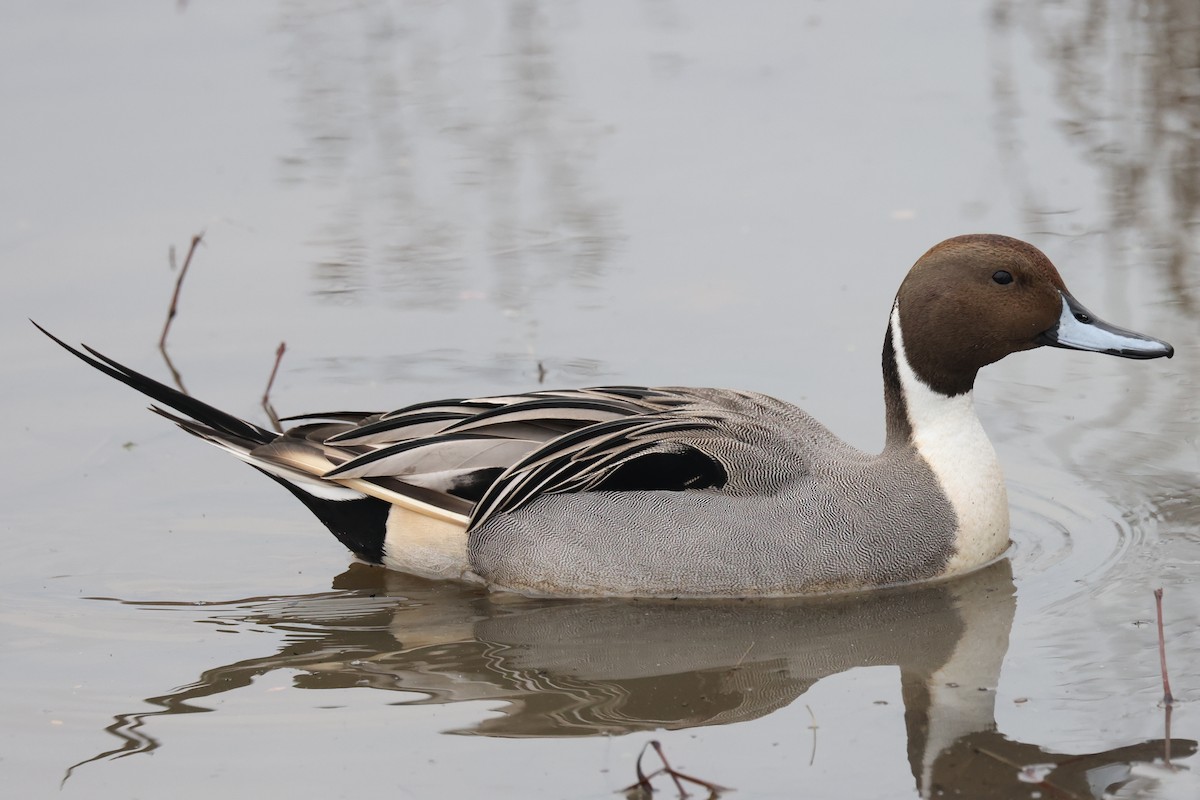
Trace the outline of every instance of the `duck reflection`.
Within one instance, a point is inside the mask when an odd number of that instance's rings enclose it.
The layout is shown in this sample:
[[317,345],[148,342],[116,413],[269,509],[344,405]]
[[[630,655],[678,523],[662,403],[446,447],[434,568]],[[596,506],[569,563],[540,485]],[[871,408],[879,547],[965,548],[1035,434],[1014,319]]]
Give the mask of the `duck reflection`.
[[575,100],[564,82],[564,28],[571,28],[573,12],[540,0],[488,4],[466,14],[457,4],[416,2],[331,4],[301,0],[284,4],[278,21],[284,47],[277,70],[292,86],[292,113],[299,139],[281,159],[283,180],[328,190],[329,211],[314,238],[321,256],[313,270],[316,297],[346,306],[382,300],[407,309],[451,309],[462,303],[489,298],[513,318],[525,320],[558,286],[585,291],[602,277],[621,231],[615,208],[602,191],[603,176],[593,164],[596,142],[605,136],[605,126]]
[[[251,599],[216,606],[201,622],[284,634],[282,644],[270,655],[208,669],[192,684],[146,701],[160,710],[121,715],[108,728],[123,744],[88,761],[155,751],[161,744],[147,729],[155,716],[207,711],[197,702],[248,685],[257,677],[278,669],[298,670],[294,686],[305,689],[373,688],[405,693],[397,705],[486,700],[505,702],[501,714],[452,733],[508,737],[594,736],[733,723],[756,719],[792,703],[820,679],[860,666],[898,665],[901,674],[910,767],[922,796],[958,791],[977,798],[1002,796],[1031,782],[1024,766],[1038,764],[1049,785],[1085,797],[1125,781],[1133,765],[1155,761],[1165,750],[1160,739],[1096,754],[1068,756],[1007,739],[994,729],[995,692],[1015,610],[1015,592],[1007,560],[960,580],[852,598],[793,601],[547,601],[485,594],[357,564],[335,579],[332,592],[302,597]],[[1195,742],[1175,740],[1170,744],[1176,757],[1195,752]],[[173,604],[133,603],[148,608]]]

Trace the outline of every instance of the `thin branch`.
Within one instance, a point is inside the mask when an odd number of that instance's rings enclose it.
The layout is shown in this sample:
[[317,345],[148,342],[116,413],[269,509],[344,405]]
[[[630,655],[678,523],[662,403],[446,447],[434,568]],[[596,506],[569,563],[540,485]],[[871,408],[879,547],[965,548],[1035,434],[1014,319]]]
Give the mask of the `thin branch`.
[[[165,352],[166,341],[172,321],[176,315],[181,288],[196,249],[203,239],[204,232],[202,231],[192,237],[191,243],[183,264],[178,276],[162,332],[160,337],[159,348]],[[174,261],[172,249],[172,263]]]
[[1169,708],[1173,705],[1173,695],[1170,688],[1165,651],[1165,642],[1162,605],[1163,589],[1159,588],[1154,591],[1156,605],[1158,640],[1161,673],[1163,685],[1163,705]]
[[1164,764],[1170,769],[1176,769],[1171,760],[1171,718],[1173,710],[1173,695],[1170,688],[1165,651],[1165,640],[1162,605],[1163,589],[1160,587],[1154,591],[1156,610],[1160,667],[1163,684],[1164,728]]
[[1175,770],[1179,768],[1172,764],[1171,757],[1171,718],[1173,710],[1173,705],[1166,705],[1164,709],[1164,764],[1170,769]]
[[811,719],[811,724],[807,727],[812,731],[813,737],[809,766],[811,767],[815,762],[815,755],[817,747],[817,734],[818,726],[815,714],[809,705],[805,704],[805,708],[807,709]]
[[[686,781],[705,788],[709,793],[709,800],[714,800],[723,792],[733,791],[731,789],[681,772],[671,767],[666,758],[661,745],[657,740],[650,740],[642,749],[636,762],[635,769],[638,780],[633,784],[619,791],[628,795],[637,792],[634,796],[649,797],[654,790],[651,779],[662,774],[668,774],[675,784],[681,800],[690,796],[681,782]],[[648,747],[653,747],[663,764],[662,768],[648,774],[643,771],[641,763]]]
[[732,668],[731,671],[740,668],[743,663],[754,647],[757,641],[752,640],[749,645]]
[[628,793],[638,789],[645,796],[650,796],[654,790],[649,778],[644,772],[642,768],[642,760],[649,745],[646,743],[640,752],[635,764],[635,773],[638,781],[623,791]]
[[170,357],[166,348],[160,346],[160,352],[172,376],[174,382],[179,389],[183,394],[188,395],[189,393],[182,380],[181,373],[177,370]]
[[274,363],[266,388],[262,397],[262,406],[269,418],[274,428],[277,432],[282,433],[282,427],[277,414],[270,401],[270,393],[281,362],[286,350],[286,342],[284,341],[278,346]]
[[675,784],[681,798],[685,798],[689,796],[684,788],[680,779],[680,775],[672,768],[666,758],[662,748],[660,742],[656,740],[651,740],[650,744],[655,750],[663,764],[665,770],[670,776]]

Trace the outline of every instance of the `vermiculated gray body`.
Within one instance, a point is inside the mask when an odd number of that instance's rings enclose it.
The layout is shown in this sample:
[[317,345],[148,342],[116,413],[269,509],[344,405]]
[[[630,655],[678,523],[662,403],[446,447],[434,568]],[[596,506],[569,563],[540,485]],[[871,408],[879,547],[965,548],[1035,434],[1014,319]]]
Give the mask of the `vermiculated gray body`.
[[730,479],[723,487],[681,491],[599,492],[542,495],[515,514],[497,514],[469,533],[468,552],[472,568],[490,584],[524,593],[566,595],[744,596],[750,586],[761,596],[805,594],[928,579],[939,574],[954,550],[956,519],[931,470],[911,446],[892,446],[879,455],[867,455],[845,444],[800,408],[762,395],[714,389],[660,389],[695,400],[677,410],[719,416],[722,437],[681,437],[677,440],[724,464]]

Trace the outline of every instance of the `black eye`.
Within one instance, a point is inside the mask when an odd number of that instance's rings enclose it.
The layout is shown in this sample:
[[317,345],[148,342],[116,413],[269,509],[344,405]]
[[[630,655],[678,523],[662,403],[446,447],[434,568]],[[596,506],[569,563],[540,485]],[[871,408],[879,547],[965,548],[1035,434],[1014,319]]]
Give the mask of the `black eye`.
[[1013,281],[1013,277],[1009,272],[1001,270],[994,273],[992,277],[993,281],[998,284],[1005,285],[1009,284]]

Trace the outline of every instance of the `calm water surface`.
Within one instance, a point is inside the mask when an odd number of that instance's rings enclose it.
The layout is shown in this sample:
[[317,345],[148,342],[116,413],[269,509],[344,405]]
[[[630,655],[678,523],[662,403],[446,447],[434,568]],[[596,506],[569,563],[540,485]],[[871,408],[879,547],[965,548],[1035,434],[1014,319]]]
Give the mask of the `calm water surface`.
[[[0,782],[17,797],[389,796],[604,798],[635,782],[637,754],[654,738],[677,768],[750,797],[1196,797],[1200,792],[1200,454],[1200,13],[1194,3],[870,3],[501,2],[46,3],[18,0],[0,10],[3,182],[0,192],[0,336],[9,465],[0,498],[6,557],[0,565]],[[976,402],[1007,471],[1013,508],[1012,557],[964,580],[863,599],[764,603],[532,602],[361,568],[283,491],[145,413],[140,398],[72,362],[30,328],[27,316],[162,378],[170,374],[155,346],[175,276],[167,255],[203,229],[168,350],[192,393],[254,420],[276,345],[289,345],[272,397],[281,414],[336,408],[392,408],[423,399],[597,383],[699,384],[753,388],[799,402],[859,447],[881,446],[879,353],[889,302],[909,265],[931,244],[957,233],[992,230],[1033,240],[1055,260],[1075,294],[1105,319],[1173,341],[1175,360],[1138,363],[1061,350],[1020,354],[982,374]],[[1177,704],[1165,732],[1152,589],[1164,586],[1167,652]]]

